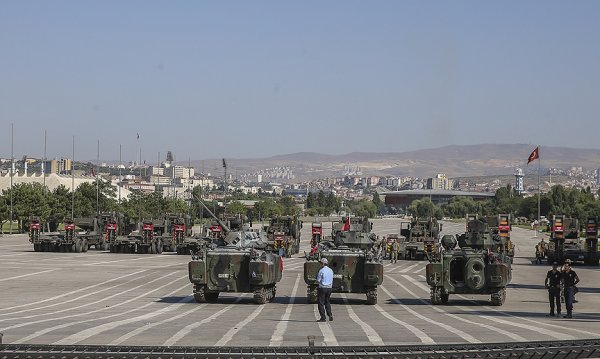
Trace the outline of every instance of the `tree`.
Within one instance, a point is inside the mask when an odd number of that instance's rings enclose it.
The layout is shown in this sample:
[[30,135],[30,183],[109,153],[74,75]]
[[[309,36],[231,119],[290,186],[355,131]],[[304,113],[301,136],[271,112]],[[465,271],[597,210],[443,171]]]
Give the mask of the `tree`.
[[283,214],[286,215],[295,215],[299,213],[300,209],[297,205],[293,197],[289,196],[284,196],[277,202],[281,205]]
[[4,197],[9,198],[12,190],[13,196],[13,220],[17,220],[19,224],[18,228],[24,231],[28,231],[28,220],[30,215],[38,216],[42,222],[46,222],[50,214],[50,208],[43,184],[37,183],[22,183],[14,185],[12,189],[8,189],[2,192]]
[[227,204],[227,213],[235,216],[245,216],[247,212],[247,207],[239,201],[236,200],[231,202]]
[[309,209],[316,207],[315,202],[316,201],[315,196],[312,192],[309,192],[307,196],[306,203],[306,208]]
[[406,211],[414,217],[421,217],[425,218],[429,217],[433,217],[440,212],[436,213],[436,207],[430,199],[426,198],[422,199],[413,201]]

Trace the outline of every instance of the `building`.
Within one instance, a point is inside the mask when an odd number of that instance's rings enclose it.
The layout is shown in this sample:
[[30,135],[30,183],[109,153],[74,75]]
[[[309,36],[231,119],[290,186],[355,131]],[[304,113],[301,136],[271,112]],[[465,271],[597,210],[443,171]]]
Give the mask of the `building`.
[[414,201],[419,199],[430,198],[433,203],[439,205],[445,204],[455,197],[469,197],[475,200],[483,200],[493,198],[496,194],[492,192],[472,192],[448,190],[420,189],[414,190],[405,190],[386,192],[381,194],[386,197],[384,201],[386,205],[398,208],[404,210]]
[[169,167],[165,169],[165,175],[172,178],[189,178],[193,177],[195,172],[193,167],[186,167],[178,165],[174,165]]
[[427,189],[440,190],[449,190],[450,186],[449,181],[446,175],[446,174],[441,173],[436,175],[436,177],[427,179]]
[[43,166],[44,170],[44,173],[49,174],[53,173],[60,174],[70,173],[72,166],[72,160],[67,158],[61,158],[60,160],[54,159],[45,161]]
[[524,189],[524,174],[522,169],[521,168],[517,168],[515,172],[515,188],[514,186],[515,191],[519,194],[523,193]]

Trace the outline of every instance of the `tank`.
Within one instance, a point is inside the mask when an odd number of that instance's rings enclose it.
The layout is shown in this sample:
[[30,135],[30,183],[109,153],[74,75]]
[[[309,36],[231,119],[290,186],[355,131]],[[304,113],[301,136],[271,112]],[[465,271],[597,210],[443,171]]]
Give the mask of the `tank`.
[[506,296],[505,289],[511,279],[511,258],[506,250],[506,238],[497,233],[490,224],[496,223],[501,217],[480,218],[476,216],[469,216],[465,233],[454,237],[450,235],[444,235],[441,240],[442,250],[439,254],[430,259],[426,267],[426,279],[431,289],[431,304],[447,304],[450,294],[473,294],[490,295],[492,304],[500,307],[504,303]]
[[400,234],[403,239],[399,241],[400,246],[399,259],[405,259],[423,260],[433,255],[437,252],[437,244],[439,240],[439,234],[442,229],[442,225],[438,223],[436,218],[431,217],[426,219],[415,218],[410,222],[402,222],[401,227]]
[[327,258],[329,265],[334,274],[332,293],[359,293],[366,294],[366,303],[372,305],[377,304],[377,287],[383,283],[383,268],[380,255],[377,250],[378,243],[375,234],[371,233],[372,223],[366,218],[354,217],[332,223],[332,235],[321,240],[306,256],[306,261],[304,265],[304,279],[307,286],[307,297],[309,303],[317,303],[317,296],[318,284],[316,277],[321,267],[320,262],[321,258]]
[[205,205],[205,208],[218,223],[223,232],[223,236],[215,238],[213,241],[207,242],[192,255],[192,260],[188,263],[189,279],[193,286],[193,296],[197,303],[216,302],[221,292],[253,293],[254,303],[261,304],[274,300],[276,295],[276,284],[281,280],[283,268],[283,260],[273,249],[269,244],[265,233],[260,231],[233,231],[224,223],[216,218],[212,212]]

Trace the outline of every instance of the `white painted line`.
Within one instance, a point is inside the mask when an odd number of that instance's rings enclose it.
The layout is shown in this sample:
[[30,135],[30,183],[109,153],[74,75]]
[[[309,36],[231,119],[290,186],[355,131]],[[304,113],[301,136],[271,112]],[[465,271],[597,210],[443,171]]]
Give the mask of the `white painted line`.
[[[412,309],[405,305],[400,302],[402,301],[394,300],[403,306],[403,308],[415,316],[421,319],[444,329],[451,333],[458,335],[466,341],[472,343],[481,343],[481,341],[475,338],[469,334],[451,326],[432,319],[426,317],[418,313]],[[401,287],[406,288],[401,284],[390,276],[385,276],[390,280]],[[393,298],[391,294],[385,289],[383,290],[392,298]]]
[[186,336],[194,329],[199,327],[205,324],[209,323],[217,318],[233,307],[242,297],[238,297],[233,304],[229,305],[208,317],[198,322],[193,323],[186,326],[165,341],[161,346],[171,346],[173,345]]
[[[107,280],[103,282],[86,287],[62,294],[49,298],[35,302],[20,305],[6,308],[0,308],[0,311],[5,311],[9,310],[11,313],[0,314],[1,315],[8,315],[12,314],[17,313],[12,310],[24,307],[36,305],[57,299],[59,299],[67,296],[94,288],[102,285],[134,275],[144,272],[145,270],[138,271],[115,278]],[[38,307],[30,309],[26,311],[33,310],[37,310]]]
[[138,316],[99,325],[80,331],[55,343],[57,345],[74,345],[91,337],[127,324],[150,319],[152,318],[174,310],[180,308],[182,304],[191,302],[194,299],[190,297],[185,297],[177,302],[155,311]]
[[370,325],[365,322],[361,320],[348,303],[347,296],[344,294],[342,294],[342,297],[349,315],[352,320],[360,327],[367,336],[368,339],[371,344],[377,346],[383,346],[384,344],[383,340],[378,334]]
[[203,308],[208,304],[200,304],[189,310],[169,318],[156,322],[145,325],[125,334],[111,342],[107,345],[119,345],[126,341],[126,340],[138,335],[154,327],[170,322],[189,315],[194,312]]
[[[415,271],[413,271],[413,274],[423,273],[421,272],[425,271],[425,267],[423,267]],[[423,277],[423,279],[425,279],[424,275],[419,277]]]
[[276,327],[274,332],[270,340],[269,346],[281,346],[283,342],[283,336],[287,330],[289,317],[290,318],[298,288],[301,276],[302,275],[298,274],[287,306],[285,311]]
[[[175,282],[182,279],[187,279],[187,276],[186,276],[161,286],[135,297],[118,303],[110,307],[105,307],[90,311],[66,316],[62,316],[58,318],[52,318],[16,324],[9,327],[0,329],[0,332],[10,329],[18,328],[39,323],[56,321],[58,319],[64,319],[85,316],[98,312],[111,311],[115,308],[129,303],[144,297],[165,287],[171,285]],[[59,325],[41,330],[30,335],[18,342],[20,343],[35,338],[58,329],[60,329],[74,325],[89,322],[111,318],[123,315],[146,307],[154,303],[151,302],[144,305],[121,313],[117,313],[99,318],[93,318]],[[120,296],[126,293],[165,278],[173,274],[173,272],[164,276],[157,278],[142,285],[137,286],[115,294],[111,296],[101,299],[93,303],[88,303],[88,305],[97,304],[105,300]],[[54,313],[49,313],[47,314],[51,315]]]
[[[85,293],[87,294],[80,296],[62,302],[54,303],[54,304],[27,309],[15,312],[9,314],[14,314],[26,312],[35,311],[42,309],[45,309],[63,304],[81,300],[81,299],[92,295],[96,295],[99,293],[122,286],[126,286],[130,283],[136,280],[143,279],[151,274],[147,274],[140,277],[132,279],[124,283],[120,283],[94,292]],[[18,320],[29,319],[37,317],[44,316],[48,315],[48,313],[40,313],[42,314],[37,314],[20,317],[15,317],[0,319],[0,322]],[[93,305],[93,303],[88,303],[75,306],[68,306],[67,308],[50,313],[53,315],[65,312],[72,312],[73,310]]]
[[12,257],[17,256],[28,255],[32,253],[10,253],[12,254],[8,254],[0,255],[0,257]]
[[[317,323],[322,334],[324,339],[324,343],[323,344],[327,346],[338,346],[338,342],[332,329],[328,323],[329,322],[319,322]],[[318,308],[317,305],[314,305],[314,309],[315,317],[319,319],[320,315],[318,312]]]
[[13,277],[6,278],[0,279],[0,282],[2,282],[17,279],[32,276],[45,273],[52,272],[60,269],[62,268],[56,268],[54,269],[53,269],[37,272],[21,275]]
[[87,263],[82,265],[93,266],[101,264],[108,264],[120,262],[127,262],[136,261],[155,258],[170,258],[170,256],[166,255],[145,255],[145,256],[137,258],[131,258],[131,257],[123,259],[110,261],[97,262],[93,263]]
[[227,344],[239,330],[243,329],[246,325],[252,321],[259,315],[266,305],[259,305],[248,317],[229,329],[225,335],[218,341],[213,346],[223,346]]
[[375,309],[386,318],[395,323],[403,326],[410,331],[416,336],[420,339],[423,344],[435,344],[435,341],[425,333],[412,325],[398,319],[394,317],[388,313],[381,307],[378,305],[374,305]]
[[[427,300],[419,299],[417,295],[403,286],[402,286],[405,290],[425,304],[429,304],[429,306],[439,313],[444,314],[456,320],[464,322],[473,325],[479,326],[495,332],[499,334],[504,335],[516,341],[527,341],[527,339],[521,336],[505,330],[487,324],[471,321],[456,315],[448,312],[431,304]],[[417,282],[415,279],[405,275],[409,281],[423,289],[422,283]],[[459,306],[453,306],[453,308],[456,308],[466,312],[470,312],[469,311]],[[486,319],[493,323],[492,318],[488,317],[480,316],[482,319]],[[429,292],[429,288],[426,288],[428,292]]]
[[418,263],[414,264],[405,268],[400,271],[401,273],[405,273],[409,271],[415,267],[421,264],[422,263]]

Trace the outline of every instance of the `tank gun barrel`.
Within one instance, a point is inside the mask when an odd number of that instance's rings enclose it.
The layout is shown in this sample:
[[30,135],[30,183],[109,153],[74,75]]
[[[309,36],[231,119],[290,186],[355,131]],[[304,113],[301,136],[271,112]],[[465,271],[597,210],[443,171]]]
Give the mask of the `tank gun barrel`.
[[199,202],[203,207],[217,222],[223,229],[225,233],[226,234],[230,232],[231,232],[230,228],[215,215],[203,202],[202,200],[198,200]]

